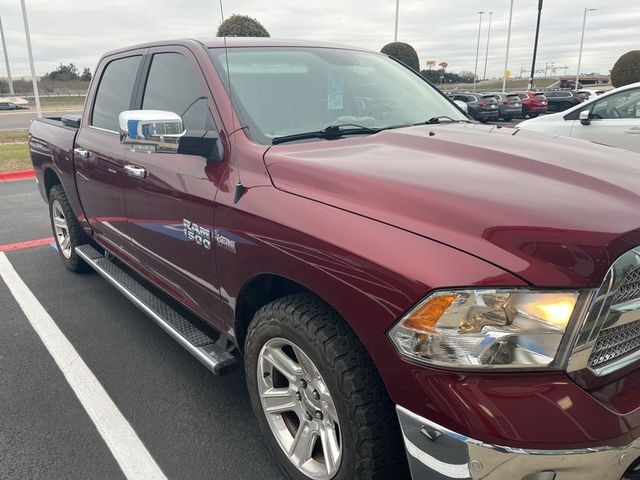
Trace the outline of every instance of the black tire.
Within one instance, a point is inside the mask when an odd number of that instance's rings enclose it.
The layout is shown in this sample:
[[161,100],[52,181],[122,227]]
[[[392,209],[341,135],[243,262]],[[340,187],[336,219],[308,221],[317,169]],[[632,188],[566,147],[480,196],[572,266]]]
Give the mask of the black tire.
[[286,475],[293,480],[305,480],[309,478],[294,465],[277,442],[265,417],[260,398],[257,381],[259,355],[264,345],[272,339],[281,338],[296,344],[313,362],[324,380],[334,402],[340,425],[342,445],[342,458],[333,480],[388,478],[399,479],[410,478],[400,430],[394,407],[380,376],[367,352],[356,335],[333,309],[312,294],[300,293],[281,298],[261,308],[255,315],[251,323],[245,346],[245,361],[246,379],[251,401],[261,432]]
[[568,102],[564,102],[559,105],[559,111],[563,111],[568,109],[572,107],[572,104]]
[[538,115],[538,113],[533,113],[529,112],[528,114],[529,118],[536,118]]
[[508,122],[512,120],[513,117],[509,116],[504,116],[506,117],[502,117],[504,121]]
[[[75,247],[89,243],[89,239],[80,225],[71,207],[65,192],[61,185],[56,185],[51,188],[49,195],[49,216],[54,237],[58,251],[65,267],[69,270],[75,272],[83,272],[91,270],[88,264],[81,259],[75,251]],[[71,250],[68,257],[63,254],[63,250],[54,225],[54,220],[53,207],[56,202],[60,206],[65,218],[68,228],[69,241]]]

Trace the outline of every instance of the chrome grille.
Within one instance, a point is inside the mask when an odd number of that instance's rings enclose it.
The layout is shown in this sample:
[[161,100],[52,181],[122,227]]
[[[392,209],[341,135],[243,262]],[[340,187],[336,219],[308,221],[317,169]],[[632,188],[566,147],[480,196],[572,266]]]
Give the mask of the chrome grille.
[[636,267],[628,271],[624,277],[620,286],[613,299],[613,304],[623,303],[630,300],[640,298],[640,267]]
[[577,334],[567,365],[567,371],[571,374],[575,373],[577,378],[584,378],[580,372],[587,370],[596,376],[605,376],[640,360],[640,245],[624,253],[613,262],[599,288],[591,292],[587,310],[580,329]]
[[589,357],[588,366],[594,369],[599,369],[616,360],[640,350],[640,320],[630,323],[601,330],[593,349]]

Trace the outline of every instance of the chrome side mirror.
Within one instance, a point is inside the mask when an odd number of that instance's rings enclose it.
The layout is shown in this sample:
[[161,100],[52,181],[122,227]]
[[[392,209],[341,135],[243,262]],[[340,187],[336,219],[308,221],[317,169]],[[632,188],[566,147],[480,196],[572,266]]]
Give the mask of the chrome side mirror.
[[454,100],[454,103],[462,110],[466,113],[468,113],[468,105],[464,102],[460,100]]
[[119,119],[120,142],[135,151],[152,153],[156,152],[175,153],[179,150],[180,139],[186,134],[181,117],[175,113],[165,111],[149,110],[132,110],[120,112]]
[[590,111],[588,110],[582,110],[579,115],[579,119],[581,124],[587,126],[585,125],[590,125],[591,121],[590,116]]

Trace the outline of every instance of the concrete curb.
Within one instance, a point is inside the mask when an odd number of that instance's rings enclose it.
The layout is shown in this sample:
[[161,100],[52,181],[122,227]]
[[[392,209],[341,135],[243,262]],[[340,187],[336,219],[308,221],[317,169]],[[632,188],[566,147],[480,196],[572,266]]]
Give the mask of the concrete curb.
[[0,172],[0,182],[5,181],[9,181],[30,179],[35,178],[35,174],[34,169],[24,169],[26,170],[21,170],[5,172]]

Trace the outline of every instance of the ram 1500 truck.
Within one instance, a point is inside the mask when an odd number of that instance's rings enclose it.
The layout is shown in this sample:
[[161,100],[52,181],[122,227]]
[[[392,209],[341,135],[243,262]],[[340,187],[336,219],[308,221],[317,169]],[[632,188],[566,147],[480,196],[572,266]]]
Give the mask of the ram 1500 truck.
[[40,190],[48,205],[60,257],[70,271],[95,269],[217,375],[243,362],[251,401],[262,435],[289,478],[299,479],[414,478],[559,480],[638,478],[640,408],[640,155],[584,142],[473,123],[445,96],[415,72],[385,55],[354,48],[305,42],[232,38],[209,41],[182,40],[134,46],[106,54],[100,61],[88,93],[82,116],[35,120],[28,140]]

